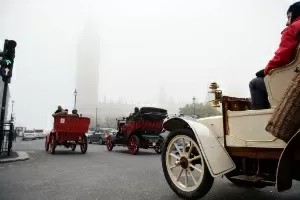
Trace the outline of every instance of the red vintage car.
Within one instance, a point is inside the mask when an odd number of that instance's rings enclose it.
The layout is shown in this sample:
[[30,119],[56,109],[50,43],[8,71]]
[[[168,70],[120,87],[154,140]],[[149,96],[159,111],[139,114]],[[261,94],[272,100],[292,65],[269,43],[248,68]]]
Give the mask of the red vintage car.
[[106,144],[108,151],[112,150],[114,146],[127,146],[130,153],[134,155],[138,153],[140,148],[148,149],[149,148],[153,148],[159,155],[162,151],[162,146],[164,139],[161,135],[163,128],[163,122],[167,115],[167,111],[163,109],[159,108],[149,107],[143,107],[140,109],[136,108],[136,112],[130,115],[129,117],[121,119],[117,119],[118,123],[118,132],[114,135],[109,135],[106,140]]
[[50,147],[50,153],[55,154],[55,150],[57,146],[63,146],[66,148],[71,148],[73,152],[76,148],[76,144],[80,145],[82,154],[86,153],[88,145],[87,138],[85,134],[87,131],[88,133],[88,129],[90,122],[90,118],[82,117],[78,117],[71,115],[63,115],[59,116],[55,116],[54,119],[54,126],[53,130],[49,133],[47,134],[45,142],[45,150],[48,151]]

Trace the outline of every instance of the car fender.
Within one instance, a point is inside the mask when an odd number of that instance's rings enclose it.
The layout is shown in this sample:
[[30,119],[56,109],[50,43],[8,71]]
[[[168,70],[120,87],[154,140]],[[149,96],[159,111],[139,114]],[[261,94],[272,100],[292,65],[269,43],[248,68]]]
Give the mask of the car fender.
[[276,185],[278,192],[281,192],[289,189],[292,187],[293,171],[293,166],[295,159],[296,155],[299,151],[300,137],[300,132],[298,132],[290,139],[286,146],[281,154],[278,165],[277,169],[276,178]]
[[196,137],[204,158],[207,164],[208,168],[210,172],[213,177],[218,177],[223,175],[235,169],[236,167],[233,161],[228,153],[212,131],[204,125],[191,118],[181,117],[172,117],[165,121],[163,125],[163,128],[168,131],[173,131],[184,128],[190,128],[194,133]]

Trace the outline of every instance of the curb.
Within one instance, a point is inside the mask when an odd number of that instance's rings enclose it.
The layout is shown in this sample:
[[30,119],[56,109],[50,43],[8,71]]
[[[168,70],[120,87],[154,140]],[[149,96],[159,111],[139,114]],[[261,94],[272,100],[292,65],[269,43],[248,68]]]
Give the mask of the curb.
[[0,159],[0,163],[7,163],[20,161],[24,161],[29,159],[29,157],[28,153],[20,151],[16,151],[16,152],[18,155],[18,157],[14,158],[12,158]]

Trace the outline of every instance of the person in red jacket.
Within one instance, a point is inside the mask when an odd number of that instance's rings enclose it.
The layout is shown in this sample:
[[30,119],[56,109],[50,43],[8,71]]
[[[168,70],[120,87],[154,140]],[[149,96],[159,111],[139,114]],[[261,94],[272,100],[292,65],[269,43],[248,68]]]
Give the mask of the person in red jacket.
[[256,78],[252,79],[249,84],[250,91],[252,104],[252,109],[267,109],[271,107],[268,100],[268,96],[266,88],[264,81],[264,77],[274,68],[281,67],[289,63],[293,60],[293,57],[298,46],[300,41],[299,39],[300,33],[300,1],[295,3],[290,6],[287,12],[287,16],[288,20],[286,24],[287,27],[282,31],[281,41],[278,49],[275,53],[274,57],[269,62],[265,68],[256,73]]

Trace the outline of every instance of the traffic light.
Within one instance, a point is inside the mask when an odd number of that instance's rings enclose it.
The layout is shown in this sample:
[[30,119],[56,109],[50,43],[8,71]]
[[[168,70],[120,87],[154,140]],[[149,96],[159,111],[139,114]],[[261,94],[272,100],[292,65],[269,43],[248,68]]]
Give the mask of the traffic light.
[[7,80],[9,81],[12,76],[13,67],[15,55],[15,48],[17,45],[17,43],[13,40],[8,40],[6,39],[4,43],[4,45],[3,52],[0,52],[0,57],[2,58],[0,62],[0,74],[2,77],[3,81]]

